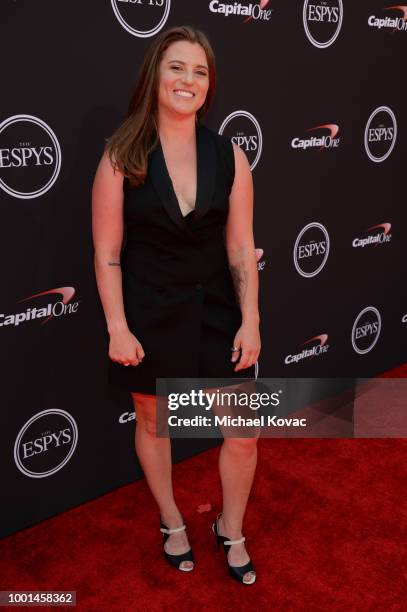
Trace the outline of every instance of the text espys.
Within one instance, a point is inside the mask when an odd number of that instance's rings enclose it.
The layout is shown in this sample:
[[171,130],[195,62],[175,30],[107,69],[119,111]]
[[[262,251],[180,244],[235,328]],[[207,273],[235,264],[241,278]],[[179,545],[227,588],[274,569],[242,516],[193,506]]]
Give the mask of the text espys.
[[11,149],[0,149],[0,167],[4,168],[13,167],[27,167],[31,159],[34,163],[32,164],[37,166],[54,164],[55,160],[52,147],[47,146],[45,147],[39,147],[38,150],[34,147],[21,147],[19,148],[15,147]]
[[307,18],[308,21],[324,22],[333,23],[338,23],[340,14],[339,11],[339,7],[334,7],[315,5],[312,4],[308,5]]

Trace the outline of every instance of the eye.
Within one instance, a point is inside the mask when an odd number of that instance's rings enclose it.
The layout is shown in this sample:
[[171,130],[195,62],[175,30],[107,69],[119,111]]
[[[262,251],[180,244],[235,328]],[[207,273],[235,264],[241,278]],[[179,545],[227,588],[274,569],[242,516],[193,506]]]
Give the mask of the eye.
[[198,71],[198,75],[199,74],[203,76],[207,76],[207,73],[204,71]]

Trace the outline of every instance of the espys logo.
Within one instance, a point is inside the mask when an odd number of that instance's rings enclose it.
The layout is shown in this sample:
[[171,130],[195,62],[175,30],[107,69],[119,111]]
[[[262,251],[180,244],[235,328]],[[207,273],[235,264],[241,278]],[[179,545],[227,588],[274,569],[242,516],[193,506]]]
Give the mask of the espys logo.
[[351,339],[352,345],[355,351],[359,354],[364,354],[369,352],[375,345],[379,337],[381,329],[381,319],[379,311],[374,306],[368,306],[361,311],[357,316],[352,328]]
[[79,301],[71,302],[76,290],[72,287],[61,287],[34,294],[20,300],[16,303],[24,302],[36,298],[53,294],[61,295],[63,299],[53,303],[49,302],[44,304],[40,307],[36,306],[28,308],[24,311],[8,315],[0,314],[0,327],[11,325],[17,327],[21,324],[31,320],[45,318],[40,324],[45,324],[53,317],[59,317],[78,312]]
[[211,13],[219,14],[225,17],[231,16],[243,16],[246,18],[242,21],[246,23],[250,21],[270,21],[271,17],[272,9],[267,8],[269,4],[269,0],[261,0],[257,3],[250,2],[245,4],[241,2],[233,2],[223,3],[216,0],[211,0],[209,3],[209,9]]
[[339,147],[340,140],[337,136],[339,131],[339,126],[335,124],[323,124],[307,129],[306,132],[312,132],[320,130],[325,130],[329,132],[318,136],[313,136],[309,138],[300,138],[296,137],[292,139],[291,144],[292,148],[302,151],[312,148],[316,148],[320,151],[330,149],[334,149]]
[[355,238],[352,242],[352,246],[356,248],[360,247],[371,246],[371,245],[376,246],[389,243],[391,240],[392,235],[390,232],[391,228],[391,224],[387,222],[383,223],[368,227],[366,231],[371,232],[378,229],[383,231],[378,231],[373,233],[366,237],[362,238]]
[[166,22],[171,8],[171,0],[111,0],[111,4],[115,15],[122,27],[128,32],[134,36],[142,38],[150,37],[158,33],[162,28]]
[[335,41],[339,34],[342,25],[343,17],[343,7],[342,0],[322,0],[318,1],[312,0],[305,0],[303,7],[303,21],[305,32],[310,42],[317,48],[324,48],[328,47]]
[[61,151],[59,143],[55,134],[49,126],[39,118],[29,115],[22,114],[12,116],[4,120],[0,125],[0,187],[8,194],[19,199],[30,199],[39,197],[47,192],[54,184],[58,177],[61,166]]
[[225,133],[232,141],[245,151],[249,161],[251,170],[253,170],[257,164],[261,154],[262,148],[262,134],[259,123],[251,113],[243,110],[239,110],[228,115],[219,128],[219,134]]
[[14,457],[16,465],[23,474],[32,478],[42,478],[50,476],[64,467],[72,456],[76,448],[78,439],[78,429],[74,417],[64,410],[58,409],[49,409],[40,412],[29,419],[23,426],[17,436],[14,447]]
[[317,222],[311,222],[304,227],[300,232],[296,240],[293,251],[293,256],[295,268],[301,276],[308,278],[317,275],[322,269],[327,261],[330,245],[329,235],[325,227],[321,224]]
[[304,349],[298,353],[290,354],[287,355],[284,360],[285,365],[290,365],[294,363],[298,363],[306,359],[311,359],[315,357],[326,353],[329,349],[330,345],[327,343],[328,339],[328,334],[320,334],[309,339],[302,343],[301,346],[308,345],[306,344],[316,343],[312,348],[308,348]]
[[392,110],[386,106],[380,106],[373,111],[368,120],[366,125],[364,139],[365,149],[368,156],[373,162],[382,162],[390,155],[395,145],[397,133],[397,125],[396,118]]
[[[368,19],[368,24],[370,27],[379,29],[384,28],[391,29],[392,32],[399,31],[407,32],[407,5],[395,5],[391,6],[386,6],[383,10],[389,11],[399,11],[397,16],[393,13],[384,17],[378,17],[374,15],[370,15]],[[402,15],[400,17],[400,11]]]

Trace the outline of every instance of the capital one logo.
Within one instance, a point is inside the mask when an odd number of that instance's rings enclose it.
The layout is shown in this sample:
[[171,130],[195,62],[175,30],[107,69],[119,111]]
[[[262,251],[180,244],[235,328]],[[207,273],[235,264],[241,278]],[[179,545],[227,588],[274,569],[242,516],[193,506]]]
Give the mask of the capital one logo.
[[300,232],[296,240],[293,251],[293,257],[295,268],[300,275],[307,278],[317,275],[323,268],[327,260],[329,252],[330,244],[329,234],[324,226],[317,222],[311,222],[304,227]]
[[18,301],[17,303],[27,302],[43,296],[49,296],[55,294],[63,298],[55,302],[50,302],[49,298],[44,304],[44,300],[38,304],[28,307],[24,310],[16,313],[12,313],[8,314],[0,313],[0,327],[12,326],[17,327],[21,324],[37,319],[45,319],[41,322],[42,326],[54,317],[59,317],[77,312],[79,305],[79,301],[72,302],[75,292],[74,287],[60,287],[31,295]]
[[407,31],[407,5],[394,5],[390,6],[384,7],[384,10],[389,11],[397,11],[397,13],[391,13],[391,16],[387,15],[386,17],[378,17],[374,15],[370,15],[368,19],[368,26],[379,29],[384,28],[389,29],[393,32],[398,31]]
[[134,410],[133,412],[129,412],[127,411],[123,413],[119,416],[119,423],[124,424],[125,424],[132,421],[137,420],[136,417],[136,411]]
[[388,244],[391,240],[392,235],[391,233],[391,223],[385,222],[386,223],[377,224],[373,226],[368,227],[367,231],[372,233],[366,237],[361,238],[357,237],[352,242],[352,246],[355,248],[363,248],[366,246],[376,246],[384,244]]
[[244,4],[241,2],[221,2],[218,0],[211,0],[209,3],[209,10],[213,13],[223,15],[224,17],[235,16],[242,16],[246,18],[242,21],[245,23],[252,21],[270,21],[272,10],[268,8],[269,0],[259,0],[259,2],[249,2],[248,4]]
[[311,359],[317,356],[323,355],[328,351],[330,346],[328,343],[328,334],[321,334],[308,339],[301,346],[312,344],[314,345],[310,348],[305,348],[298,352],[293,354],[289,354],[285,357],[284,361],[285,365],[290,365],[294,363],[298,363],[306,359]]
[[378,340],[381,329],[381,317],[378,309],[372,306],[368,306],[361,311],[356,318],[352,328],[351,336],[351,340],[353,348],[358,354],[366,354],[372,349]]
[[380,106],[373,111],[368,120],[366,125],[364,139],[365,149],[368,156],[373,162],[382,162],[390,155],[395,145],[397,134],[397,124],[395,115],[389,107],[385,106]]
[[310,42],[317,48],[324,48],[328,47],[335,41],[339,34],[342,25],[343,17],[343,7],[342,0],[305,0],[303,7],[303,21],[305,32]]
[[307,138],[300,138],[296,137],[291,140],[291,147],[297,150],[304,151],[310,148],[315,148],[319,151],[330,150],[335,149],[339,147],[340,140],[337,136],[339,132],[339,126],[336,124],[323,124],[308,129],[307,132],[322,132],[322,134],[315,136],[311,136]]
[[219,128],[219,133],[229,137],[232,141],[245,151],[249,161],[251,170],[253,170],[259,161],[262,149],[262,133],[259,123],[255,117],[247,111],[242,110],[238,110],[227,116]]
[[54,184],[58,177],[61,166],[61,150],[57,137],[51,128],[40,118],[30,115],[21,114],[9,117],[0,124],[0,187],[8,194],[19,199],[30,199],[39,197],[46,193]]
[[142,38],[150,37],[158,33],[162,28],[166,22],[171,8],[171,0],[111,0],[111,4],[115,15],[121,25],[126,31],[134,36]]
[[54,474],[65,466],[72,456],[76,448],[78,439],[78,429],[74,418],[67,411],[60,409],[50,409],[39,412],[29,419],[18,432],[14,446],[14,458],[17,468],[25,475],[32,478],[43,478]]

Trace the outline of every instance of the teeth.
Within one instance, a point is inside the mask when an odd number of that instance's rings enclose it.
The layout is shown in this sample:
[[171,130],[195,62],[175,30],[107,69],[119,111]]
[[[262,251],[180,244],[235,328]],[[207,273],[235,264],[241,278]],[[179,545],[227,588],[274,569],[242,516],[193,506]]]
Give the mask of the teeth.
[[175,94],[178,95],[185,97],[193,97],[193,93],[180,90],[175,90]]

